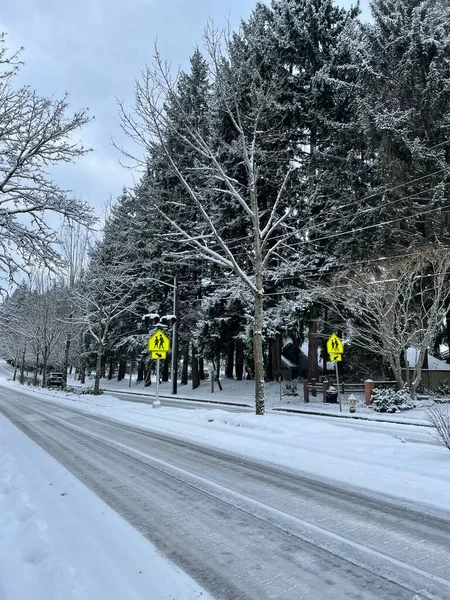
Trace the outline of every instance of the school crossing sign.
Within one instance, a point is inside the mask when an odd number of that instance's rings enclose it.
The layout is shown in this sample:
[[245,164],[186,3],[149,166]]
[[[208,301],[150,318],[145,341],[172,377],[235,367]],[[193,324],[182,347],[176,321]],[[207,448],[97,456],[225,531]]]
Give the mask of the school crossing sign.
[[337,337],[337,335],[333,333],[327,342],[327,350],[329,354],[331,362],[338,362],[342,361],[342,356],[344,349],[341,339]]
[[[170,341],[169,339],[162,330],[158,329],[150,338],[148,341],[148,349],[152,354],[152,358],[165,358],[166,353],[170,351]],[[157,353],[160,356],[156,356]]]

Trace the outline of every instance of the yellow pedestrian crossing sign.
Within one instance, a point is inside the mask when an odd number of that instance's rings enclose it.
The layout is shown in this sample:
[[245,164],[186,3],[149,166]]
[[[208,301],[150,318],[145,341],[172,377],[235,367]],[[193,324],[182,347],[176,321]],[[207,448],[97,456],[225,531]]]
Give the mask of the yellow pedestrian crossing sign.
[[150,338],[148,341],[148,350],[153,353],[153,352],[166,353],[170,350],[170,341],[169,339],[162,330],[158,329]]
[[165,359],[167,355],[168,354],[164,351],[159,352],[159,351],[157,352],[152,352],[151,354],[151,358],[154,359]]
[[327,350],[330,356],[330,360],[338,361],[340,359],[335,359],[331,358],[332,355],[342,355],[344,350],[343,344],[340,338],[338,338],[336,334],[333,333],[327,342]]

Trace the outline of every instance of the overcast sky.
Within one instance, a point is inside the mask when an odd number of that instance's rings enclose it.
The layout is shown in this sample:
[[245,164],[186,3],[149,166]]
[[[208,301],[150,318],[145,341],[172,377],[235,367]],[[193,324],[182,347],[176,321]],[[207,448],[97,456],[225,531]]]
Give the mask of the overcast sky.
[[[116,199],[124,185],[131,185],[133,175],[119,165],[117,152],[111,144],[112,138],[120,142],[121,138],[116,98],[131,104],[134,81],[142,67],[152,59],[153,43],[157,39],[161,54],[174,65],[185,65],[195,46],[201,43],[202,32],[209,17],[220,27],[229,18],[234,26],[249,15],[255,4],[254,0],[106,0],[3,0],[0,18],[0,29],[8,33],[8,47],[14,49],[23,46],[25,64],[20,75],[20,82],[31,85],[42,95],[62,96],[67,90],[73,109],[88,107],[96,120],[84,129],[81,136],[85,144],[95,150],[74,165],[59,167],[55,177],[59,184],[90,203],[99,211],[110,196]],[[361,0],[364,17],[368,14],[368,0]],[[348,7],[352,0],[339,0],[340,4]]]

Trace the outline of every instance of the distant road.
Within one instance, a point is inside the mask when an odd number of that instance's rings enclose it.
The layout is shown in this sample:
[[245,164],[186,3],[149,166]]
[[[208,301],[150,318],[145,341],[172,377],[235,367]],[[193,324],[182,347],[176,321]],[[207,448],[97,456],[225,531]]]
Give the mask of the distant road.
[[156,545],[162,552],[186,571],[219,600],[401,600],[450,599],[450,521],[438,516],[408,509],[397,504],[360,494],[276,467],[256,462],[130,425],[87,414],[68,406],[63,407],[0,386],[0,411],[82,481]]

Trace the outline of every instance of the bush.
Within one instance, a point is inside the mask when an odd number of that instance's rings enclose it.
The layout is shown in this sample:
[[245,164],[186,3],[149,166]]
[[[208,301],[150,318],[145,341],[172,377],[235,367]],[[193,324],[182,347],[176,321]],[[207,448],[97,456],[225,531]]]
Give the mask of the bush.
[[431,390],[431,394],[434,398],[441,399],[445,402],[449,402],[450,392],[450,387],[448,383],[446,382],[441,382],[440,384]]
[[297,380],[292,380],[294,381],[288,381],[284,382],[284,384],[283,395],[288,396],[299,396],[297,384]]
[[437,442],[450,450],[450,406],[435,405],[427,410],[427,421],[433,430],[432,435]]
[[[91,394],[94,395],[94,386],[86,387],[70,386],[66,386],[65,391],[71,393],[78,395],[87,395]],[[99,394],[103,394],[103,389],[99,388]]]
[[389,389],[385,389],[375,388],[372,393],[372,407],[376,412],[385,413],[395,413],[415,408],[415,404],[411,399],[408,391],[404,390],[396,391],[391,388]]

